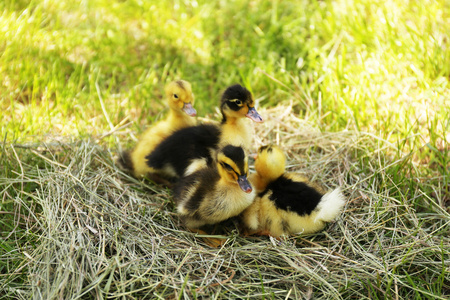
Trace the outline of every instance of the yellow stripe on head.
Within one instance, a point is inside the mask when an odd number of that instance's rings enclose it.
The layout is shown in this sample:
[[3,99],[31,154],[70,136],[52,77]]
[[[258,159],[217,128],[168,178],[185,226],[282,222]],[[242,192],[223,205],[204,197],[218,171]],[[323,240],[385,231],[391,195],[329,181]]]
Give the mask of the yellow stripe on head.
[[221,177],[224,177],[231,181],[231,180],[236,181],[238,178],[238,176],[247,175],[248,173],[248,160],[242,147],[238,147],[230,145],[227,145],[220,150],[217,157],[219,173],[220,173]]

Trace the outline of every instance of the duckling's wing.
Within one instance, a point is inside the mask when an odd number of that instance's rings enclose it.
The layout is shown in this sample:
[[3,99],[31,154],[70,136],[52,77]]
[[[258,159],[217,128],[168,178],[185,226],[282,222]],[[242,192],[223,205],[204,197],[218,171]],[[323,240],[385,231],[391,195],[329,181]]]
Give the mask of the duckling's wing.
[[270,191],[273,193],[269,197],[270,200],[274,202],[275,206],[279,209],[295,212],[301,216],[311,214],[316,208],[321,201],[322,195],[318,190],[312,187],[305,182],[295,181],[283,175],[269,184],[266,189],[262,194],[264,194]]
[[214,198],[215,189],[220,177],[217,171],[212,168],[205,168],[190,175],[181,178],[174,186],[174,198],[179,216],[183,219],[185,223],[188,227],[195,228],[210,223],[210,215],[208,211],[211,206],[210,199]]
[[168,168],[174,170],[178,177],[182,177],[192,161],[196,159],[206,158],[208,163],[211,164],[213,160],[211,153],[217,148],[220,136],[220,128],[214,125],[204,124],[179,130],[175,132],[158,145],[153,152],[146,157],[147,161],[147,165],[157,170],[167,169]]

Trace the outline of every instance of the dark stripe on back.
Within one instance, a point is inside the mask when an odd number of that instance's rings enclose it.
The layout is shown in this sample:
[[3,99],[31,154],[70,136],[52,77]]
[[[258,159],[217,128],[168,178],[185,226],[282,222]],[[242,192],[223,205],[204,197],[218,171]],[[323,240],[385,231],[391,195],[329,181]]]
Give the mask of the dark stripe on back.
[[274,203],[277,208],[295,212],[300,215],[306,215],[311,213],[317,206],[322,198],[322,194],[317,191],[303,182],[297,182],[287,178],[283,175],[269,184],[264,192],[259,195],[262,196],[272,190],[272,193],[269,197]]
[[213,157],[211,157],[211,150],[216,149],[219,141],[221,131],[217,126],[208,124],[185,128],[177,131],[167,138],[156,147],[153,152],[146,156],[148,166],[157,169],[162,169],[167,166],[171,166],[176,172],[179,178],[183,175],[193,159],[197,159],[206,158],[208,165],[211,165],[213,161]]
[[191,196],[189,200],[185,205],[185,207],[188,211],[192,212],[198,209],[203,199],[208,191],[220,180],[220,176],[218,173],[216,168],[209,168],[207,169],[203,169],[181,179],[174,187],[174,194],[176,202],[186,197],[186,193],[188,193],[190,188],[198,182],[201,182],[197,186],[195,192]]

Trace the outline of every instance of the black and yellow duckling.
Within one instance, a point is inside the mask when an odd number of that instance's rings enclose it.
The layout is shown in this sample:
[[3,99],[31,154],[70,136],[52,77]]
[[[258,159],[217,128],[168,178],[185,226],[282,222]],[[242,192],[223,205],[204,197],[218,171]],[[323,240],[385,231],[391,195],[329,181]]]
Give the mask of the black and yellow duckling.
[[222,96],[220,109],[222,114],[221,127],[220,145],[227,145],[229,144],[237,146],[241,146],[246,150],[250,149],[252,141],[252,131],[250,126],[246,122],[246,117],[258,123],[263,122],[263,120],[254,107],[254,100],[250,91],[238,84],[236,84],[226,89]]
[[148,167],[154,170],[153,172],[170,179],[179,178],[191,174],[196,170],[207,166],[211,166],[214,160],[216,150],[225,145],[231,145],[243,147],[245,151],[250,147],[252,139],[251,130],[244,120],[247,117],[256,122],[262,122],[262,118],[255,109],[254,104],[253,96],[247,89],[240,85],[236,84],[227,88],[222,95],[220,109],[222,113],[222,121],[220,126],[209,124],[204,124],[182,129],[175,132],[156,147],[154,151],[146,157]]
[[285,172],[285,155],[277,146],[264,146],[259,149],[255,162],[256,174],[252,174],[249,179],[257,191],[257,196],[252,204],[241,215],[244,226],[250,234],[254,233],[279,237],[283,235],[318,232],[324,228],[327,222],[334,220],[342,210],[345,203],[345,199],[339,188],[326,193],[318,186],[309,182],[307,178],[298,174]]
[[215,224],[238,215],[254,201],[255,194],[247,178],[248,174],[248,160],[242,147],[227,145],[217,152],[216,164],[210,167],[205,167],[198,170],[178,181],[174,187],[174,195],[177,211],[187,228],[193,231],[204,225]]
[[154,149],[159,144],[176,130],[195,125],[197,121],[192,117],[196,116],[196,110],[193,108],[194,98],[191,85],[188,81],[180,80],[168,83],[165,88],[165,92],[169,108],[169,112],[166,118],[160,121],[149,128],[143,133],[134,149],[128,152],[123,152],[119,158],[119,163],[125,168],[131,171],[136,178],[146,176],[151,170],[146,163],[145,157],[149,155]]

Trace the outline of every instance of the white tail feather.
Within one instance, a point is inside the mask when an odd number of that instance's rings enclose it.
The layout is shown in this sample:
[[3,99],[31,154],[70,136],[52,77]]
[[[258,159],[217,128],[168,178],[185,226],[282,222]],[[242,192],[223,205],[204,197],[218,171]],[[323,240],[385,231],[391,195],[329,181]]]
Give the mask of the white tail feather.
[[341,191],[340,188],[336,188],[336,189],[323,195],[320,202],[318,206],[318,213],[315,219],[317,221],[329,222],[335,219],[339,214],[342,210],[346,202],[345,197]]

